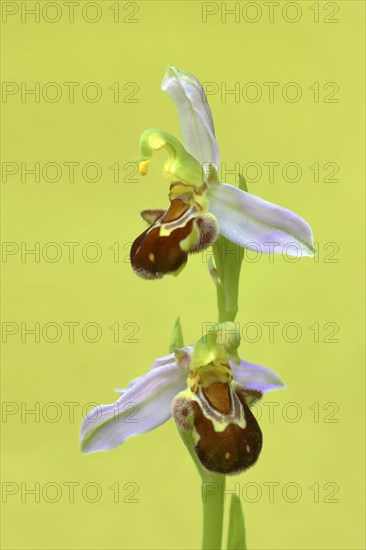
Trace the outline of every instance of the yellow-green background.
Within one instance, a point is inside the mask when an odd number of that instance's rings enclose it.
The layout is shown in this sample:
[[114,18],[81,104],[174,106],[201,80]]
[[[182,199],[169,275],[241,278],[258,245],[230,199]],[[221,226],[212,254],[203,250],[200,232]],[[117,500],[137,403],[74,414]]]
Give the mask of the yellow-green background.
[[[95,345],[81,340],[79,331],[72,345],[64,335],[59,343],[22,343],[18,334],[3,347],[2,397],[5,402],[26,403],[27,407],[55,402],[62,406],[63,418],[55,424],[14,415],[2,424],[2,481],[33,483],[98,482],[104,493],[98,504],[85,502],[77,489],[74,503],[68,503],[66,488],[58,503],[34,503],[31,495],[24,504],[16,494],[2,508],[2,545],[8,549],[102,549],[199,548],[201,533],[200,481],[171,421],[149,434],[131,439],[114,452],[81,456],[77,443],[82,404],[90,402],[108,403],[116,399],[113,390],[146,371],[153,359],[166,353],[173,321],[180,314],[187,344],[201,337],[202,322],[216,320],[214,289],[201,256],[192,257],[180,277],[148,282],[137,278],[124,260],[114,264],[110,244],[131,242],[144,228],[138,210],[167,206],[167,184],[156,169],[139,183],[113,182],[109,166],[117,161],[123,164],[138,157],[138,138],[146,127],[160,127],[178,136],[178,121],[172,102],[159,88],[168,63],[193,72],[202,82],[226,82],[229,89],[236,82],[299,82],[304,96],[298,103],[263,99],[257,103],[221,101],[219,93],[210,97],[222,158],[229,168],[236,162],[298,162],[304,170],[299,183],[261,181],[251,186],[251,191],[296,211],[310,222],[320,248],[330,241],[338,244],[337,263],[325,263],[323,250],[318,263],[308,258],[292,265],[279,257],[271,264],[267,257],[243,267],[239,323],[295,322],[303,328],[300,342],[289,344],[279,335],[272,344],[264,332],[258,344],[242,342],[241,356],[277,370],[289,388],[265,398],[280,403],[273,423],[263,407],[264,448],[257,466],[228,482],[229,489],[255,481],[264,492],[257,503],[244,502],[250,549],[364,549],[362,526],[364,470],[363,401],[363,183],[364,2],[339,2],[338,24],[314,23],[308,2],[300,2],[304,16],[294,25],[277,16],[270,24],[264,6],[262,20],[252,24],[229,17],[223,24],[218,14],[202,24],[200,2],[140,1],[136,24],[112,22],[111,2],[100,2],[104,17],[96,24],[84,22],[78,7],[74,23],[58,22],[22,23],[18,14],[2,25],[2,79],[9,82],[97,82],[103,87],[103,100],[93,104],[78,98],[72,105],[64,97],[57,103],[20,101],[19,94],[3,105],[3,162],[97,162],[103,167],[103,179],[93,184],[82,180],[33,183],[31,177],[23,184],[17,175],[3,184],[3,241],[28,242],[99,242],[104,252],[99,263],[84,262],[79,251],[73,264],[64,255],[58,263],[21,261],[18,254],[3,264],[3,322],[98,322],[104,335]],[[333,81],[340,85],[339,103],[314,103],[309,85]],[[309,166],[316,162],[336,162],[340,165],[339,183],[314,182]],[[108,87],[117,81],[138,83],[138,103],[114,103]],[[139,324],[138,343],[114,343],[108,327],[115,322]],[[338,343],[315,343],[309,326],[315,322],[339,324]],[[114,482],[139,484],[138,503],[114,503],[110,487]],[[310,485],[338,484],[337,504],[321,502],[329,491],[321,490],[319,503],[315,503]],[[289,504],[281,497],[281,488],[291,481],[303,488],[301,501]],[[280,411],[287,402],[298,402],[303,416],[297,423],[284,422]],[[336,423],[325,423],[323,406],[332,401],[339,406]],[[265,482],[280,482],[274,503],[269,503]],[[64,402],[77,402],[74,421],[69,423]],[[320,422],[315,423],[310,406],[317,401],[321,408]]]

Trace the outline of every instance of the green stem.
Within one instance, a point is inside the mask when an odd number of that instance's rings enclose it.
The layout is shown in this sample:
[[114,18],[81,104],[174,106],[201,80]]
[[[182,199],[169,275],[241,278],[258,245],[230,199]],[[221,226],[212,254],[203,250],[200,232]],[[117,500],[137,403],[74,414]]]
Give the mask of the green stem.
[[[211,273],[215,282],[217,291],[217,299],[219,322],[223,322],[230,321],[234,322],[238,311],[238,301],[239,293],[240,273],[244,255],[244,250],[221,235],[213,246],[213,269]],[[239,173],[239,188],[243,191],[248,192],[247,186],[243,177]]]
[[[213,247],[214,257],[210,271],[216,285],[219,322],[235,321],[238,310],[239,282],[240,272],[244,254],[242,249],[238,245],[234,245],[221,235]],[[191,433],[177,429],[197,468],[202,480],[203,528],[202,550],[222,550],[222,540],[224,509],[224,501],[226,477],[206,471],[202,466],[194,450]],[[183,345],[183,339],[178,318],[174,331],[170,349],[171,352],[176,348]],[[239,176],[240,183],[239,187],[247,192],[246,184],[243,178]],[[238,522],[234,519],[234,525]]]
[[203,523],[203,529],[202,550],[220,550],[222,542],[223,521],[224,511],[224,502],[225,486],[226,476],[214,474],[207,472],[202,480]]
[[[241,268],[244,256],[244,250],[221,235],[213,247],[214,256],[210,271],[212,277],[216,285],[219,323],[230,321],[234,323],[238,310],[240,275]],[[225,476],[211,476],[212,479],[219,478],[221,490],[211,496],[210,501],[203,501],[204,521],[202,550],[220,550],[221,548],[224,507],[223,495],[225,488]],[[238,508],[234,506],[229,528],[229,539],[234,531],[242,545],[237,548],[246,548],[245,538],[244,517],[240,503]],[[245,192],[249,192],[244,178],[239,174],[239,188]],[[205,480],[203,478],[202,487],[204,487]],[[219,482],[215,479],[214,484]],[[239,524],[242,528],[238,528]]]
[[202,483],[201,488],[201,494],[203,506],[203,529],[202,550],[220,550],[222,542],[223,521],[224,509],[224,498],[226,477],[223,475],[215,474],[204,469],[201,464],[194,450],[192,440],[191,433],[178,429],[178,431],[200,475]]
[[238,307],[234,305],[233,307],[228,307],[225,300],[223,287],[218,283],[216,285],[217,294],[218,314],[218,322],[221,323],[229,321],[235,322],[235,319],[238,311]]
[[215,272],[213,277],[216,285],[219,323],[229,321],[234,322],[238,311],[239,283],[240,273],[244,254],[241,248],[222,236],[221,235],[213,246],[214,258],[214,266]]

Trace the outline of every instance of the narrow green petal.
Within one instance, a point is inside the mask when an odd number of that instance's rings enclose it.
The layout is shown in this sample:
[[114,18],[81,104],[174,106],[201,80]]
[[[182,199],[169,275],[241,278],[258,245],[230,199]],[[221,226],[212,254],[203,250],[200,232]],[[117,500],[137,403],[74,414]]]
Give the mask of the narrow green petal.
[[178,317],[175,322],[171,339],[169,347],[169,353],[173,353],[178,349],[182,348],[184,345],[183,335],[179,317]]

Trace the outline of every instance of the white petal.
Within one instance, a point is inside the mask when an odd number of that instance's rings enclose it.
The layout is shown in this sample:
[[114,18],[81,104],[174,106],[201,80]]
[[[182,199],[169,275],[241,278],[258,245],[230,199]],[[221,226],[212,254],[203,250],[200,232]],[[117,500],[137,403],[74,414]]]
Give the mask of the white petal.
[[86,453],[107,450],[117,447],[129,437],[150,431],[167,421],[171,415],[171,404],[174,397],[186,387],[188,368],[180,366],[173,358],[169,363],[152,369],[145,375],[131,382],[125,390],[117,390],[123,394],[115,403],[107,405],[101,405],[89,413],[84,420],[81,427],[80,440],[82,451]]
[[239,366],[233,362],[230,363],[233,372],[234,380],[240,383],[247,388],[260,391],[262,394],[272,390],[281,389],[285,387],[285,385],[276,373],[270,369],[266,367],[247,362],[241,359]]
[[303,219],[291,211],[228,184],[209,187],[208,194],[210,204],[209,209],[217,217],[222,235],[233,242],[245,248],[266,253],[283,253],[289,256],[298,256],[302,255],[313,256],[314,252],[312,231],[308,223]]
[[211,112],[206,95],[200,83],[195,76],[187,72],[178,69],[169,65],[161,86],[162,90],[168,93],[177,108],[184,145],[188,152],[207,168],[209,163],[213,163],[218,170],[220,158],[218,146],[215,137],[214,125]]
[[[179,364],[180,367],[185,369],[189,366],[189,362],[191,358],[193,348],[192,344],[179,349],[181,353],[181,358]],[[151,366],[151,370],[157,368],[173,363],[177,360],[174,352],[163,357],[156,359]],[[121,389],[117,388],[114,391],[121,395],[123,395],[129,389],[138,381],[144,377],[140,377],[131,381],[126,388]]]

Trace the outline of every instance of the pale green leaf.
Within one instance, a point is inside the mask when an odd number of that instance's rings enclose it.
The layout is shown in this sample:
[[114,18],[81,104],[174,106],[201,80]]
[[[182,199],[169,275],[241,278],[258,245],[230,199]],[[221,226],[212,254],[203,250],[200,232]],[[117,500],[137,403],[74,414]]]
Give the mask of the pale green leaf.
[[244,518],[241,504],[240,500],[237,495],[232,495],[231,500],[230,512],[227,550],[247,550],[245,532]]

